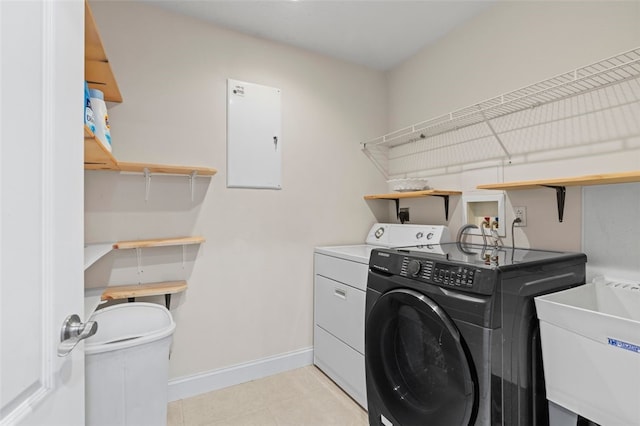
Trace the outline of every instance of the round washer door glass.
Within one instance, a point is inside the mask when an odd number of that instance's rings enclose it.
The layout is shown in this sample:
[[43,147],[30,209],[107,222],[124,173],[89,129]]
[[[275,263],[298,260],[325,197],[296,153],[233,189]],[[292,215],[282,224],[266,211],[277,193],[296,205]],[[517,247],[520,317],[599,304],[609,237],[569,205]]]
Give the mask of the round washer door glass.
[[397,289],[384,294],[376,301],[369,314],[366,325],[366,345],[365,349],[368,375],[367,379],[372,380],[389,413],[402,425],[424,424],[445,425],[467,425],[473,421],[476,389],[473,370],[459,332],[447,315],[436,303],[426,296],[410,289]]

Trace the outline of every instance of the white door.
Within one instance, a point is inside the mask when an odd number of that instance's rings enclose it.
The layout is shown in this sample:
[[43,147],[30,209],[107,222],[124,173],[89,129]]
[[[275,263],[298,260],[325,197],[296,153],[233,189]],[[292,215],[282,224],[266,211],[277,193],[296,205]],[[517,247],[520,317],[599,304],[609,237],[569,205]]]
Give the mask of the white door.
[[57,356],[61,327],[66,316],[76,313],[83,317],[83,140],[82,121],[83,109],[84,5],[82,0],[48,1],[0,0],[0,407],[0,425],[80,425],[84,423],[84,356],[82,344],[65,357]]

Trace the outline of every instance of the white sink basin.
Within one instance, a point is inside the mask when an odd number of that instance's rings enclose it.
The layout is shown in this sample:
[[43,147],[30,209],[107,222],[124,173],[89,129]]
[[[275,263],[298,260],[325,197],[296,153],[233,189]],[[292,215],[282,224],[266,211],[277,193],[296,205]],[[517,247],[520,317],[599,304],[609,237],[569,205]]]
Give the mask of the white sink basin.
[[572,289],[534,298],[540,323],[547,398],[568,409],[602,425],[640,425],[640,285],[609,282],[600,281]]

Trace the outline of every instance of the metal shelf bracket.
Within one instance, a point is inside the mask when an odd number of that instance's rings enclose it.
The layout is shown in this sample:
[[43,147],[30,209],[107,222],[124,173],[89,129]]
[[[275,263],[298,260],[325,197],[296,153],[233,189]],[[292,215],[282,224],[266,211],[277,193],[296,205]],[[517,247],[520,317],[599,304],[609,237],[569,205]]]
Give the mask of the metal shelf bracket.
[[148,201],[149,197],[150,188],[151,182],[151,174],[148,168],[145,167],[143,171],[144,175],[145,183],[145,202]]
[[142,282],[142,276],[143,272],[142,267],[142,250],[140,247],[136,247],[138,248],[135,248],[136,253],[137,269],[139,284]]
[[191,195],[191,200],[193,203],[194,199],[194,187],[195,179],[197,175],[198,172],[195,170],[189,175],[189,180]]
[[566,186],[543,185],[542,186],[556,190],[557,203],[558,213],[559,222],[563,222],[563,217],[565,204],[566,192]]
[[484,121],[494,137],[500,146],[507,157],[508,160],[511,161],[511,155],[505,146],[502,140],[485,113],[480,105],[476,105]]
[[432,195],[435,196],[443,198],[444,203],[445,215],[445,220],[448,221],[449,217],[449,195]]
[[[439,195],[435,194],[432,196],[435,196],[443,198],[444,204],[445,216],[445,220],[448,221],[449,217],[449,195]],[[400,200],[397,198],[388,198],[386,199],[391,200],[395,202],[396,217],[399,221],[400,219]]]
[[[168,294],[164,294],[165,300],[165,305],[167,309],[170,309],[171,300],[171,296],[172,296],[169,292]],[[129,297],[128,300],[129,303],[131,303],[135,302],[135,297]]]

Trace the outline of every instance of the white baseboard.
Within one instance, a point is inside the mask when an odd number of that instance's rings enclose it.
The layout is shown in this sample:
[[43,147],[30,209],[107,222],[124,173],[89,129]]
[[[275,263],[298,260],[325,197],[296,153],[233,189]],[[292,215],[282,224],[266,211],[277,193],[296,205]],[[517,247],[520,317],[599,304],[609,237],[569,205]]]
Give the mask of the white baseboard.
[[313,364],[313,347],[295,351],[277,355],[233,366],[169,380],[168,398],[170,402],[246,382],[290,370]]

